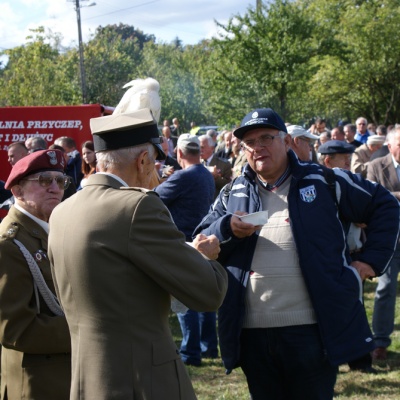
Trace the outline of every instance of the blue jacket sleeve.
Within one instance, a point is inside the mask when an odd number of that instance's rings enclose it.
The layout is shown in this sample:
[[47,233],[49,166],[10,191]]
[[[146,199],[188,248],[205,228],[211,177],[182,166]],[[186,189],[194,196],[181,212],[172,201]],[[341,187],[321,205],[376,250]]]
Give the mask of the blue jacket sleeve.
[[398,242],[400,214],[399,204],[396,198],[387,190],[379,184],[368,181],[357,174],[352,174],[346,171],[335,169],[340,194],[339,203],[339,210],[345,220],[357,223],[363,223],[367,224],[366,233],[367,238],[362,251],[358,259],[371,265],[377,275],[378,276],[384,273],[388,266]]
[[227,210],[229,198],[223,188],[215,201],[211,207],[208,213],[194,231],[193,236],[195,236],[200,233],[207,235],[211,235],[214,234],[220,240],[221,251],[218,258],[218,261],[223,264],[223,262],[226,258],[237,245],[238,243],[243,241],[245,239],[240,239],[234,236],[230,224],[232,215]]

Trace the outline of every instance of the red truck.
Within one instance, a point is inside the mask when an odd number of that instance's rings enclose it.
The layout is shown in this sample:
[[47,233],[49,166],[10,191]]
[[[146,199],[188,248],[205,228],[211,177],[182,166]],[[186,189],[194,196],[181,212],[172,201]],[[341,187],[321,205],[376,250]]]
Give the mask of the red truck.
[[37,136],[44,138],[49,145],[53,144],[55,139],[62,136],[66,136],[74,138],[79,151],[82,143],[92,139],[89,122],[91,118],[112,114],[114,108],[97,104],[89,105],[65,106],[38,106],[16,107],[0,107],[0,180],[6,181],[11,170],[11,166],[8,162],[8,148],[9,144],[19,141],[24,141],[30,137]]

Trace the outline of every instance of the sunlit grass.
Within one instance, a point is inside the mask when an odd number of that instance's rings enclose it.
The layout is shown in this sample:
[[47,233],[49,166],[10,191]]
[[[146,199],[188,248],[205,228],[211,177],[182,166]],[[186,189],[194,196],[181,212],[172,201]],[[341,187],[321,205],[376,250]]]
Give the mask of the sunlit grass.
[[[346,399],[357,400],[375,399],[380,400],[400,400],[400,394],[400,290],[399,286],[398,291],[396,308],[395,331],[392,337],[392,344],[390,348],[388,360],[374,364],[374,368],[380,372],[376,375],[350,371],[347,365],[340,366],[337,383],[335,389],[335,399],[342,400]],[[234,370],[230,375],[226,375],[221,360],[210,360],[206,359],[201,367],[187,367],[199,400],[250,400],[244,375],[240,369]],[[371,321],[374,295],[377,280],[365,282],[365,303],[368,317]],[[179,324],[175,316],[171,314],[171,328],[178,347],[181,339]]]

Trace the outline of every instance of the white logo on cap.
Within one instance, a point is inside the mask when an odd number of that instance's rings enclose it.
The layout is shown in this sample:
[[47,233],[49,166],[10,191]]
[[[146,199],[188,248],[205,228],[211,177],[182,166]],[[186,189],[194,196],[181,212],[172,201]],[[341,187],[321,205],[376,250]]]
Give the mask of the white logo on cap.
[[258,117],[258,112],[254,112],[252,115],[252,119],[253,117],[254,119]]
[[49,157],[49,161],[51,165],[56,165],[57,163],[57,156],[55,151],[48,151],[47,154]]

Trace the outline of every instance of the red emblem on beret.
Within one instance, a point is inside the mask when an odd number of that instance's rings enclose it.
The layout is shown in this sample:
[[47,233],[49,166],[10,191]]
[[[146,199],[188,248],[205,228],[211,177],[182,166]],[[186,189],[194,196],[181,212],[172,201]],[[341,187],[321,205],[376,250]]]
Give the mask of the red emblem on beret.
[[13,167],[5,185],[5,189],[10,189],[26,176],[43,171],[55,171],[64,172],[65,161],[62,152],[58,150],[42,150],[30,154],[18,161]]

